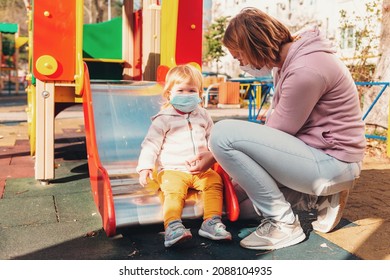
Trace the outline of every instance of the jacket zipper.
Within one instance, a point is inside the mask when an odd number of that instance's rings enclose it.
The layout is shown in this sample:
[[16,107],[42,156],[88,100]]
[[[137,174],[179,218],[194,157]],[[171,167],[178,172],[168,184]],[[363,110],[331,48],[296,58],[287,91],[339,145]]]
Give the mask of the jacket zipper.
[[189,118],[190,116],[190,114],[188,114],[186,119],[187,121],[190,132],[191,139],[193,147],[193,152],[195,156],[196,154],[196,149],[195,142],[193,136],[193,129],[192,124]]

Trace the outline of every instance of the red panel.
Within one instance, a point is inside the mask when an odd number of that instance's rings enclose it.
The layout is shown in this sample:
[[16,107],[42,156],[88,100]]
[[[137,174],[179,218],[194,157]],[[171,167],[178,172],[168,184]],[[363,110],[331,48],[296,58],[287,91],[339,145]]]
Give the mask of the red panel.
[[214,170],[219,173],[223,181],[224,185],[224,204],[228,219],[231,221],[236,221],[238,218],[240,213],[240,209],[238,199],[229,175],[224,170],[217,162],[214,166]]
[[186,0],[179,0],[178,13],[177,33],[176,46],[176,65],[192,62],[197,62],[201,67],[202,63],[202,27],[203,5],[203,0],[194,0],[190,1]]
[[[76,41],[76,0],[58,1],[34,0],[33,13],[33,72],[35,77],[43,81],[57,80],[66,81],[73,81],[75,73]],[[53,57],[58,62],[58,69],[50,76],[43,75],[36,70],[36,60],[43,55],[48,55]]]
[[108,237],[116,234],[116,226],[115,213],[112,190],[109,177],[107,172],[100,162],[95,135],[96,135],[92,98],[90,87],[90,83],[88,69],[85,63],[84,74],[83,101],[84,120],[85,126],[86,143],[88,156],[88,164],[91,187],[94,200],[102,218],[103,227]]

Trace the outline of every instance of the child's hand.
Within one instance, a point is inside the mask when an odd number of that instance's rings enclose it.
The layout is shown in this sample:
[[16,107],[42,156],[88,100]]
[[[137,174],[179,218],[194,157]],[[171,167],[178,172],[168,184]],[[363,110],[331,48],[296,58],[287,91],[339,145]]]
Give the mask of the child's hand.
[[204,172],[212,166],[215,162],[215,160],[211,152],[207,151],[209,152],[204,152],[197,155],[189,159],[185,162],[185,165],[188,171],[192,174],[197,174],[203,172]]
[[148,179],[153,180],[153,174],[152,170],[148,169],[144,169],[139,172],[139,182],[144,188],[148,183]]

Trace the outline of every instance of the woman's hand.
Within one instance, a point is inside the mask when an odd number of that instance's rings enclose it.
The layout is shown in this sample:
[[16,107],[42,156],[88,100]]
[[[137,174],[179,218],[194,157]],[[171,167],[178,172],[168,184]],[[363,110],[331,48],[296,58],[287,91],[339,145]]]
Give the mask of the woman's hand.
[[144,188],[148,183],[148,179],[153,180],[153,174],[152,170],[148,169],[144,169],[139,172],[139,182]]
[[198,154],[192,158],[191,158],[185,162],[186,167],[188,171],[192,174],[197,174],[205,171],[209,169],[215,162],[215,160],[211,152],[209,151]]

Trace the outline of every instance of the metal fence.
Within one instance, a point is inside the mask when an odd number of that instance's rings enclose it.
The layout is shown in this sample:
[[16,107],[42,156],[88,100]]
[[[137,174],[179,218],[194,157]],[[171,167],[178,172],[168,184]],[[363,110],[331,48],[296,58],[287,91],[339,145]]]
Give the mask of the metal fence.
[[[268,81],[266,82],[261,82],[251,83],[248,90],[248,111],[248,121],[264,124],[267,111],[264,107],[273,93],[273,83]],[[370,105],[367,110],[363,115],[362,119],[365,120],[385,91],[389,86],[390,82],[354,82],[358,86],[363,86],[368,87],[379,86],[380,90]],[[390,137],[382,136],[383,135],[366,134],[366,138],[371,138],[386,141]],[[390,125],[390,115],[389,117],[389,127]],[[390,145],[388,140],[388,142],[388,148]],[[388,131],[388,135],[390,134]]]

